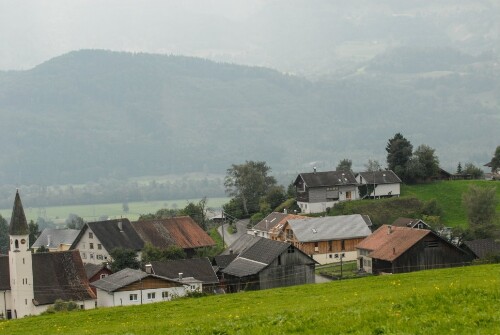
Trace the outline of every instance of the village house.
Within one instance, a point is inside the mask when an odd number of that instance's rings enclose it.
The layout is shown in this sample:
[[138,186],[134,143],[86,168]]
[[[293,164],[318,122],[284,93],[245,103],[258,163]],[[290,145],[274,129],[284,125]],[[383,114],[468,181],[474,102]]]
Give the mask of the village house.
[[125,218],[109,220],[85,223],[70,248],[72,250],[78,250],[82,259],[85,263],[101,264],[105,262],[112,262],[110,254],[115,248],[120,248],[137,251],[140,260],[140,252],[144,246],[144,242],[135,230],[129,220]]
[[357,259],[356,245],[371,234],[371,230],[372,222],[368,216],[357,214],[347,215],[287,220],[277,231],[273,231],[272,238],[276,240],[292,243],[296,247],[305,253],[309,255],[316,261],[321,264],[333,263],[343,261],[353,261]]
[[95,296],[90,288],[79,253],[75,251],[63,251],[48,253],[32,253],[28,246],[29,236],[29,230],[26,218],[19,194],[17,191],[14,203],[9,229],[9,256],[0,256],[0,311],[0,318],[20,318],[30,315],[38,315],[45,311],[59,299],[65,301],[73,301],[79,305],[81,309],[90,309],[95,308]]
[[94,293],[96,294],[96,289],[91,284],[96,281],[100,279],[102,279],[112,274],[113,273],[109,267],[108,264],[104,263],[101,264],[85,263],[84,266],[87,278],[90,284],[90,286]]
[[226,266],[221,271],[221,283],[227,292],[237,292],[243,290],[259,290],[280,287],[313,283],[315,282],[315,261],[307,255],[289,243],[281,242],[245,234],[236,241],[225,251],[225,255],[231,255],[234,251],[238,252],[236,257]]
[[132,222],[132,226],[144,243],[149,243],[155,247],[163,249],[173,246],[177,246],[183,249],[188,258],[196,256],[197,250],[203,248],[215,246],[213,239],[189,216],[181,216],[162,219],[158,219]]
[[146,272],[169,278],[193,278],[201,284],[199,291],[210,293],[214,293],[217,289],[219,285],[219,280],[209,259],[205,257],[206,258],[196,258],[175,260],[159,261],[153,261],[149,264],[146,265]]
[[297,203],[300,208],[302,213],[308,214],[325,212],[329,208],[333,207],[338,202],[354,200],[359,198],[358,189],[358,183],[353,173],[349,171],[337,171],[317,172],[316,169],[311,173],[300,173],[295,179],[294,184],[296,191],[296,195]]
[[418,229],[431,229],[431,227],[421,219],[416,219],[400,217],[400,218],[396,219],[392,224],[392,226],[397,227],[404,227]]
[[74,241],[79,234],[80,230],[74,229],[61,229],[45,228],[37,239],[30,248],[35,252],[42,247],[47,248],[49,252],[69,250]]
[[360,194],[360,198],[377,198],[399,196],[401,193],[400,186],[402,182],[398,176],[391,170],[386,170],[384,171],[380,171],[360,172],[356,174],[356,180],[359,184]]
[[441,237],[433,231],[424,229],[416,229],[404,227],[395,227],[388,225],[383,225],[372,234],[357,245],[358,253],[358,263],[359,269],[374,274],[387,273],[402,273],[429,269],[461,266],[469,263],[473,258],[464,251]]
[[97,294],[97,307],[104,307],[122,306],[144,304],[164,301],[168,301],[177,297],[185,296],[188,291],[190,291],[190,287],[177,280],[170,279],[141,271],[128,268],[122,270],[92,283],[92,286],[96,288]]
[[284,213],[278,212],[272,212],[259,222],[251,229],[247,231],[247,233],[266,238],[271,238],[270,232],[274,230],[276,226],[281,225],[289,219],[296,218],[307,218],[304,216]]

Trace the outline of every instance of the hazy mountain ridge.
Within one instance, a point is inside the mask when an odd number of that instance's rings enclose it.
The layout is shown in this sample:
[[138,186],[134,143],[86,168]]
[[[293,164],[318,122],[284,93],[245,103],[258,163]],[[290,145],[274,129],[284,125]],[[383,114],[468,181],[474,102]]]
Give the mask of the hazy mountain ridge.
[[348,75],[313,81],[264,68],[213,62],[189,57],[123,53],[95,50],[73,52],[50,60],[28,71],[0,72],[0,137],[5,152],[0,158],[0,178],[3,184],[44,184],[85,182],[108,177],[116,178],[202,171],[223,174],[230,165],[252,159],[266,161],[276,171],[304,171],[312,161],[322,169],[331,169],[343,158],[352,158],[355,167],[361,167],[370,158],[385,162],[385,145],[388,138],[401,130],[416,146],[423,143],[435,147],[444,167],[456,166],[459,161],[486,162],[496,147],[498,138],[493,138],[500,126],[499,109],[500,74],[497,55],[471,56],[449,48],[426,49],[427,60],[436,55],[448,55],[455,63],[444,62],[411,71],[407,69],[419,55],[415,50],[400,48],[379,56]]

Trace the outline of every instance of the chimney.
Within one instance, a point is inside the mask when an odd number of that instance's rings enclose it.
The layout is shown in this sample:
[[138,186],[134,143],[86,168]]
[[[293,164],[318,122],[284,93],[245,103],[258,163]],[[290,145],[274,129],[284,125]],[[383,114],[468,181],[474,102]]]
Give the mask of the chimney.
[[149,263],[150,264],[146,264],[145,267],[145,272],[149,274],[152,274],[153,273],[152,269],[152,265]]
[[49,247],[51,243],[51,235],[49,235],[51,234],[47,235],[47,247]]
[[118,226],[120,232],[124,232],[123,231],[122,221],[121,220],[117,222],[117,226]]
[[182,279],[183,276],[183,273],[181,272],[177,275],[179,275],[179,281],[182,281],[183,277]]
[[386,233],[391,234],[392,232],[392,225],[388,225],[387,228],[388,226],[388,232]]
[[287,214],[287,210],[288,209],[284,208],[284,214]]
[[316,167],[313,167],[313,170],[315,174],[316,172]]

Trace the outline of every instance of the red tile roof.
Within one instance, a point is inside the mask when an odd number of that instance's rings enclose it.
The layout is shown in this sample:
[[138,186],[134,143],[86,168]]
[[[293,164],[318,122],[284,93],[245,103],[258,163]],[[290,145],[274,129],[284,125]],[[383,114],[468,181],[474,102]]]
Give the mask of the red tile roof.
[[190,249],[216,245],[211,237],[189,216],[183,216],[181,217],[175,217],[171,218],[132,222],[134,228],[144,242],[149,242],[154,246],[160,248],[165,248],[174,245],[178,246],[184,249]]
[[428,234],[432,233],[430,230],[391,226],[387,225],[383,225],[357,245],[356,248],[360,249],[364,249],[372,251],[368,256],[374,258],[389,261],[393,261],[400,256]]

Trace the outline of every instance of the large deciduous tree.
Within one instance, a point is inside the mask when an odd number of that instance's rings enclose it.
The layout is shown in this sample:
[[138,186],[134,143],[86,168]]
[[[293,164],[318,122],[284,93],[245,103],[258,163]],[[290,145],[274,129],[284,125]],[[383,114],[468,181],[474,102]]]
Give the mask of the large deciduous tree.
[[387,155],[387,159],[388,169],[393,171],[399,176],[403,179],[405,179],[405,173],[408,162],[412,156],[413,147],[409,140],[406,139],[401,133],[397,133],[393,138],[389,139],[386,147]]
[[425,179],[431,179],[437,175],[439,171],[439,160],[435,153],[435,149],[432,148],[424,144],[422,144],[415,150],[413,154],[418,160],[422,168],[422,174]]
[[111,271],[115,272],[119,271],[125,268],[139,269],[140,263],[137,257],[137,252],[133,250],[121,248],[115,248],[110,252],[110,256],[111,256],[113,260],[111,263]]
[[264,161],[247,161],[243,164],[233,164],[227,171],[224,183],[225,188],[228,195],[241,200],[244,214],[248,215],[259,211],[259,201],[261,197],[266,195],[270,187],[276,185],[276,181],[274,177],[267,175],[272,170]]
[[346,159],[342,159],[338,164],[336,168],[337,171],[343,171],[348,172],[352,171],[352,160]]

